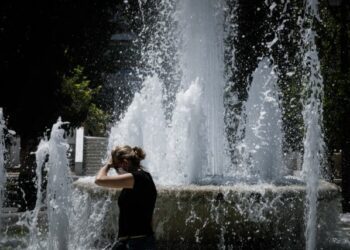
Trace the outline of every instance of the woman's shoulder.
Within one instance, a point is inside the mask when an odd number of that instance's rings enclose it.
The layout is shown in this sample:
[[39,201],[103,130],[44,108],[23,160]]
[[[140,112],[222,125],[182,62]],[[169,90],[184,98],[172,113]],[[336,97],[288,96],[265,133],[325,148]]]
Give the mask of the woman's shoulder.
[[138,171],[136,171],[133,173],[134,179],[134,189],[135,187],[137,188],[141,186],[146,187],[148,187],[152,189],[156,189],[155,184],[153,180],[152,176],[149,172],[142,169]]
[[150,172],[143,168],[139,168],[139,169],[133,172],[133,174],[147,176],[151,176]]
[[140,179],[144,179],[151,180],[153,181],[152,176],[149,172],[143,169],[139,169],[139,170],[132,173],[132,174],[136,180],[137,179],[140,178]]

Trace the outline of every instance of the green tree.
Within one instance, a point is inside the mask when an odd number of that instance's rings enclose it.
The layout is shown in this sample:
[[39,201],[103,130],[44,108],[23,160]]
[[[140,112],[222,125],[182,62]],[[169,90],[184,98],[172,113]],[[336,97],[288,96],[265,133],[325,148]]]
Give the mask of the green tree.
[[[35,151],[40,136],[56,122],[60,115],[74,126],[79,125],[86,121],[99,121],[93,125],[100,124],[93,129],[92,124],[90,132],[94,133],[102,129],[101,123],[105,114],[100,110],[103,98],[96,96],[97,88],[103,81],[103,73],[111,69],[109,61],[115,58],[106,56],[109,49],[110,39],[116,30],[116,23],[113,22],[117,7],[122,8],[126,6],[122,1],[109,0],[105,1],[91,0],[81,1],[77,0],[69,1],[54,0],[50,1],[39,0],[34,3],[30,1],[19,1],[3,0],[0,4],[0,73],[1,82],[0,87],[0,107],[4,107],[4,112],[8,119],[8,127],[16,131],[21,138],[21,165],[20,184],[31,207],[35,204],[35,188],[32,181],[35,176],[34,169],[34,159],[30,152]],[[84,69],[83,73],[87,78],[77,80],[78,86],[69,86],[68,82],[75,82],[68,78],[74,77],[74,71],[79,65]],[[67,92],[69,87],[81,100],[73,100]],[[138,6],[137,0],[131,0],[129,5]],[[86,79],[90,80],[89,87],[84,86]],[[89,101],[83,100],[84,93],[88,95]],[[25,203],[21,209],[25,209]],[[63,95],[65,101],[61,100]],[[87,114],[92,116],[87,118]]]
[[[101,89],[101,85],[91,89],[91,81],[84,75],[84,71],[82,67],[78,66],[67,76],[63,77],[62,88],[62,100],[65,104],[62,110],[62,114],[63,120],[71,121],[75,121],[75,123],[70,125],[74,127],[84,125],[88,134],[103,136],[106,132],[106,125],[109,119],[109,115],[100,108],[98,106],[94,101],[97,95]],[[94,84],[95,87],[98,84]]]
[[345,213],[350,211],[350,118],[350,59],[349,54],[350,26],[348,18],[350,11],[350,1],[342,1],[341,7],[333,7],[329,6],[328,1],[323,0],[321,3],[321,22],[318,28],[320,55],[325,92],[324,103],[324,125],[328,148],[331,156],[333,151],[342,151],[342,177],[343,209]]

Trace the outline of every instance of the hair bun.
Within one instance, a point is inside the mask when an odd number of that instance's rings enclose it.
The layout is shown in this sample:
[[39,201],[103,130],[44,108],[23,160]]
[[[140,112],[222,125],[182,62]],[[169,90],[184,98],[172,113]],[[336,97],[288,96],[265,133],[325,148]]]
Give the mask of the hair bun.
[[142,148],[138,147],[133,147],[133,152],[134,150],[135,154],[137,157],[138,158],[141,160],[145,159],[146,155]]

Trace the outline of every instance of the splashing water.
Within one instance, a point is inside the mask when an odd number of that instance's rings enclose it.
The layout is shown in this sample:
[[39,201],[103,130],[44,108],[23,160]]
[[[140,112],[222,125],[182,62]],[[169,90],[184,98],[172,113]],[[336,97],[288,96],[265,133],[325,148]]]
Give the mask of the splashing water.
[[[198,183],[208,176],[221,178],[229,162],[225,152],[226,142],[224,124],[223,90],[225,85],[223,56],[224,52],[223,42],[224,38],[224,17],[223,10],[225,1],[196,1],[180,1],[173,16],[178,25],[178,33],[183,41],[178,50],[179,63],[176,67],[182,72],[181,80],[170,121],[165,118],[165,110],[162,103],[163,97],[163,83],[156,74],[146,78],[143,84],[143,88],[140,93],[135,95],[134,99],[121,121],[112,128],[109,143],[109,151],[114,145],[122,144],[141,145],[148,153],[148,164],[156,180],[163,184],[181,184]],[[153,57],[157,58],[158,53],[154,52]],[[158,60],[148,60],[153,63]]]
[[[202,87],[202,97],[199,101],[203,112],[203,122],[204,126],[203,131],[207,137],[206,139],[206,148],[198,149],[208,156],[205,162],[197,162],[203,166],[203,175],[216,176],[222,176],[224,172],[228,160],[225,153],[226,141],[224,123],[224,117],[223,92],[226,81],[224,75],[224,47],[223,43],[225,39],[224,26],[224,16],[225,1],[205,1],[197,0],[195,1],[181,1],[179,9],[180,27],[183,33],[183,48],[179,51],[180,57],[180,68],[183,74],[181,85],[185,87],[197,78]],[[201,141],[195,141],[196,146],[200,145]],[[202,131],[198,127],[198,137]]]
[[64,136],[65,131],[60,127],[64,124],[60,119],[57,123],[53,125],[49,142],[49,163],[48,161],[49,169],[48,174],[47,197],[48,212],[49,236],[48,245],[49,249],[63,249],[67,248],[68,242],[68,237],[69,215],[71,187],[70,185],[71,181],[69,177],[69,162],[67,158],[67,152],[69,147]]
[[[85,192],[78,190],[74,190],[72,194],[72,209],[70,219],[70,239],[69,249],[77,249],[81,250],[88,249],[99,249],[103,248],[95,245],[97,244],[104,245],[109,242],[107,234],[112,234],[117,235],[117,215],[112,213],[117,211],[115,208],[113,211],[112,207],[117,207],[116,200],[112,201],[111,195],[107,195],[105,198],[98,201],[93,201],[91,195]],[[113,224],[109,227],[115,229],[110,232],[104,234],[105,227],[109,224]],[[89,178],[81,179],[79,181],[91,183],[93,179]],[[114,216],[111,218],[108,216]]]
[[[68,145],[64,136],[65,130],[61,127],[64,123],[59,119],[57,123],[53,125],[49,140],[45,139],[41,140],[36,153],[36,159],[37,167],[36,171],[37,177],[37,199],[35,208],[29,216],[30,239],[28,249],[68,249],[69,239],[69,218],[71,203],[71,179],[69,176],[69,163],[67,157]],[[47,216],[47,230],[44,225],[39,225],[39,214],[46,205]],[[44,201],[44,197],[42,185],[44,178],[43,173],[47,167],[47,173],[46,204]]]
[[46,137],[40,141],[37,151],[35,152],[37,169],[36,167],[36,175],[37,179],[36,183],[37,191],[36,204],[34,210],[30,213],[29,226],[30,235],[29,242],[30,249],[44,249],[45,245],[40,236],[45,234],[46,230],[39,226],[39,212],[46,208],[46,205],[44,199],[44,195],[42,187],[43,186],[44,178],[43,173],[47,163],[47,159],[50,151],[49,147],[49,143]]
[[[174,111],[172,124],[168,131],[167,136],[168,146],[167,144],[166,161],[170,164],[165,168],[168,173],[172,173],[172,184],[183,183],[188,184],[198,182],[201,177],[201,171],[200,167],[206,164],[205,158],[206,156],[199,145],[206,143],[206,137],[204,125],[203,111],[199,103],[202,96],[202,92],[198,77],[186,91],[180,91],[177,95],[176,107]],[[164,177],[165,172],[161,171]]]
[[145,80],[143,88],[140,93],[136,93],[133,101],[123,119],[123,122],[112,128],[109,140],[109,148],[116,144],[144,145],[146,152],[148,151],[147,160],[152,163],[155,171],[163,169],[162,163],[164,162],[164,150],[166,147],[166,142],[164,139],[166,136],[166,132],[164,129],[166,126],[165,118],[162,112],[161,95],[161,81],[156,77],[150,77]]
[[[243,105],[243,112],[238,131],[240,140],[236,146],[239,158],[237,166],[230,165],[226,150],[226,140],[224,118],[224,93],[225,81],[224,44],[225,36],[224,1],[194,0],[180,0],[173,14],[164,9],[162,15],[170,15],[173,22],[177,24],[175,33],[181,37],[168,42],[178,41],[176,55],[178,60],[174,70],[181,75],[172,105],[171,116],[167,114],[164,100],[172,100],[167,95],[164,77],[155,70],[145,77],[142,88],[134,97],[133,101],[122,118],[111,130],[109,141],[109,151],[114,145],[124,144],[141,145],[147,153],[146,163],[158,184],[177,185],[197,183],[212,183],[227,184],[225,177],[236,178],[241,181],[252,180],[256,182],[263,182],[255,186],[258,199],[254,196],[243,196],[244,190],[239,190],[239,201],[230,203],[230,193],[217,195],[221,188],[216,185],[215,195],[208,202],[211,210],[210,215],[215,219],[221,230],[219,249],[225,248],[225,237],[227,226],[232,221],[224,221],[229,211],[220,200],[225,200],[241,214],[245,225],[248,221],[266,221],[277,209],[276,203],[285,205],[292,210],[282,193],[275,198],[263,195],[267,187],[272,189],[276,187],[269,183],[288,174],[283,161],[282,143],[283,137],[278,81],[274,66],[267,58],[263,58],[252,75],[253,80],[249,89],[248,99]],[[30,243],[28,249],[98,249],[111,238],[109,234],[116,234],[117,215],[109,212],[117,206],[111,194],[97,201],[93,200],[94,192],[86,193],[79,189],[72,191],[67,156],[68,145],[64,137],[63,123],[60,119],[53,127],[49,140],[43,139],[39,145],[36,154],[38,189],[36,207],[30,214]],[[315,32],[311,29],[305,29],[303,42],[304,70],[310,73],[304,74],[305,94],[303,115],[305,127],[303,173],[307,184],[307,204],[306,247],[311,250],[316,248],[316,219],[318,183],[324,145],[321,125],[322,119],[322,79],[319,68],[319,61],[315,44]],[[150,49],[148,53],[150,67],[161,69],[162,59],[157,51]],[[185,223],[191,224],[201,219],[192,207]],[[317,16],[317,1],[310,1],[307,8],[308,14]],[[39,217],[47,206],[47,227],[40,228]],[[48,171],[47,195],[43,194],[42,186],[44,181],[43,172]],[[199,227],[195,235],[197,243],[202,241]],[[267,46],[271,49],[278,41],[276,36]],[[112,231],[106,232],[104,228],[109,222]],[[93,181],[93,176],[85,180],[90,185]],[[142,8],[143,1],[138,1],[144,19]],[[170,2],[160,1],[166,7]],[[277,8],[274,2],[269,10]],[[3,152],[0,143],[0,157]],[[0,109],[0,121],[2,121],[2,113]],[[164,24],[158,27],[165,29]],[[0,158],[0,164],[4,161]]]
[[[110,198],[105,199],[92,203],[90,195],[85,194],[78,190],[73,190],[71,185],[72,181],[69,172],[69,168],[67,156],[68,145],[64,135],[65,131],[61,128],[65,123],[59,119],[57,123],[53,125],[49,140],[45,138],[41,140],[35,153],[37,167],[36,171],[37,179],[37,199],[35,209],[27,212],[22,220],[18,224],[23,225],[29,229],[29,237],[27,250],[48,249],[100,249],[101,245],[106,245],[106,241],[103,237],[103,226],[109,223],[116,225],[116,217],[109,220],[105,217],[110,210],[112,202]],[[47,183],[46,194],[44,184],[46,171],[47,173]],[[89,177],[87,182],[91,183],[94,177]]]
[[248,98],[243,108],[245,120],[242,120],[238,130],[244,132],[243,140],[236,146],[240,156],[240,161],[237,167],[239,169],[235,172],[240,173],[239,179],[254,179],[257,181],[272,181],[283,177],[286,173],[282,158],[282,140],[283,136],[282,131],[282,117],[280,109],[279,96],[279,91],[277,85],[277,76],[272,65],[271,67],[267,58],[263,58],[253,74],[253,80],[249,91]]
[[305,129],[304,142],[304,152],[302,169],[304,178],[307,184],[306,230],[306,249],[311,250],[316,249],[317,219],[317,201],[320,172],[320,167],[323,162],[323,156],[325,145],[321,126],[322,122],[322,113],[323,109],[322,105],[323,93],[323,79],[320,70],[320,64],[315,41],[316,33],[313,29],[313,19],[318,17],[318,0],[307,0],[305,14],[304,22],[311,22],[310,26],[303,31],[303,48],[302,53],[304,57],[303,62],[303,66],[305,73],[303,77],[304,88],[306,93],[303,105],[303,117]]
[[[224,95],[225,80],[224,46],[225,34],[224,29],[226,22],[224,13],[225,5],[224,1],[189,1],[179,0],[174,13],[168,13],[176,25],[176,34],[181,38],[177,40],[164,36],[157,40],[178,41],[175,45],[178,59],[174,69],[181,74],[179,87],[176,92],[170,119],[165,116],[164,100],[171,99],[164,96],[165,84],[157,72],[162,68],[160,53],[151,49],[146,52],[150,66],[158,70],[151,73],[143,83],[143,89],[138,93],[122,119],[112,128],[109,143],[109,149],[118,144],[142,145],[148,153],[147,165],[159,184],[169,184],[214,183],[214,179],[218,177],[218,183],[223,184],[227,177],[241,181],[270,182],[281,178],[289,173],[284,163],[282,147],[283,143],[282,116],[280,98],[281,94],[277,84],[278,78],[275,72],[275,66],[270,64],[267,58],[263,58],[252,75],[253,80],[249,90],[247,101],[244,103],[236,138],[239,138],[235,146],[238,159],[236,167],[231,164],[226,153],[226,140],[224,118]],[[305,95],[303,102],[303,116],[305,132],[302,171],[307,187],[306,222],[306,241],[307,249],[315,249],[317,215],[317,195],[324,144],[322,129],[322,107],[323,85],[315,42],[316,33],[305,24],[302,29],[303,80]],[[318,0],[308,0],[306,4],[306,15],[309,19],[304,20],[306,24],[318,16]],[[273,40],[267,44],[269,51],[278,42],[278,38],[281,34],[277,32]],[[270,8],[271,12],[277,5],[273,2]],[[173,28],[160,25],[161,29]],[[286,12],[287,1],[282,11]],[[234,56],[230,62],[234,67]],[[161,14],[165,17],[166,7]],[[238,102],[238,98],[234,99],[229,102]],[[158,23],[166,23],[159,19]],[[278,29],[284,29],[282,24]]]

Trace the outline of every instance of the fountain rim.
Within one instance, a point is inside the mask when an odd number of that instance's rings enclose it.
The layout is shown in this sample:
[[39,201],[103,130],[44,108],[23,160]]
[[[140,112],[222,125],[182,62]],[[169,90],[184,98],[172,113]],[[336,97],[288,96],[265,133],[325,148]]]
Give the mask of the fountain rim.
[[[269,195],[294,194],[298,194],[305,195],[307,191],[305,184],[280,185],[268,184],[267,183],[261,184],[248,184],[241,183],[233,185],[197,185],[193,184],[185,185],[156,185],[159,194],[176,194],[177,196],[188,193],[206,194],[216,194],[220,193],[224,195],[235,194],[250,194]],[[87,180],[79,179],[73,182],[73,187],[79,190],[95,193],[109,193],[113,195],[118,194],[121,190],[121,188],[110,188],[97,186],[93,181],[93,177]],[[320,180],[318,189],[319,199],[333,199],[340,194],[340,187],[335,184],[328,182],[324,180]]]

